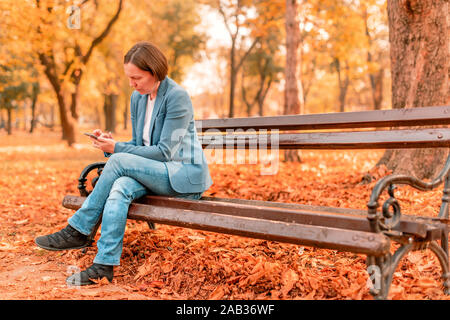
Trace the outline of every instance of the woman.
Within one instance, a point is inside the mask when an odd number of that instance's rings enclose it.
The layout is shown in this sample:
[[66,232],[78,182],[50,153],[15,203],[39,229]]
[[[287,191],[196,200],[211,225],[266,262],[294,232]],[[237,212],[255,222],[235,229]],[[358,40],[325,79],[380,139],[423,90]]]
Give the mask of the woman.
[[96,128],[93,133],[98,139],[92,138],[94,147],[101,149],[109,159],[92,193],[88,196],[83,205],[68,221],[68,225],[62,230],[53,234],[39,237],[35,241],[38,246],[48,250],[63,250],[80,248],[86,246],[89,236],[101,215],[102,219],[101,236],[97,243],[98,252],[92,266],[67,278],[67,283],[73,285],[86,285],[94,283],[91,279],[100,279],[104,277],[111,281],[113,277],[113,266],[119,265],[128,210],[131,201],[147,194],[153,194],[193,199],[199,199],[204,191],[208,189],[212,183],[205,157],[197,136],[194,121],[192,103],[186,91],[171,79],[167,77],[167,59],[157,47],[148,42],[139,42],[131,48],[124,58],[124,70],[131,86],[135,88],[130,103],[132,127],[132,140],[128,142],[117,142],[109,135]]

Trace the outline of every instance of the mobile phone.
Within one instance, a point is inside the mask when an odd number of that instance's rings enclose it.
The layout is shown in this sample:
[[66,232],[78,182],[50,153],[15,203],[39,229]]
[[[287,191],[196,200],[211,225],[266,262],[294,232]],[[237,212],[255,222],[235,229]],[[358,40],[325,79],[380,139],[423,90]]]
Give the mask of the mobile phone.
[[91,137],[97,140],[99,138],[93,134],[89,133],[84,133],[84,135]]

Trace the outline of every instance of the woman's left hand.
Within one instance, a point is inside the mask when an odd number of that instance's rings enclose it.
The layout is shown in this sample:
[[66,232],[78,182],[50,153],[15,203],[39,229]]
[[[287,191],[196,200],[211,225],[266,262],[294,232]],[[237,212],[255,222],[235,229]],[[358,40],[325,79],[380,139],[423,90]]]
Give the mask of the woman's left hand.
[[93,141],[93,146],[105,152],[110,153],[114,153],[114,150],[116,142],[115,140],[111,138],[107,138],[103,135],[99,137],[97,138],[99,139],[92,139]]

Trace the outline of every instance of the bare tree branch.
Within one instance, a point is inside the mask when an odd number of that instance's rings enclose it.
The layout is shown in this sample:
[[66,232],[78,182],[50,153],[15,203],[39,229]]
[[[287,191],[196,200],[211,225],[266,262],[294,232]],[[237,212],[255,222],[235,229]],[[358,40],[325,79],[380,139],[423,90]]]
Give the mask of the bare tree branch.
[[93,40],[87,52],[82,58],[83,65],[87,63],[91,55],[94,48],[99,44],[100,44],[103,39],[107,36],[111,29],[113,25],[117,20],[120,14],[122,7],[123,0],[119,0],[119,3],[118,8],[115,14],[109,22],[105,29],[104,30],[98,37]]

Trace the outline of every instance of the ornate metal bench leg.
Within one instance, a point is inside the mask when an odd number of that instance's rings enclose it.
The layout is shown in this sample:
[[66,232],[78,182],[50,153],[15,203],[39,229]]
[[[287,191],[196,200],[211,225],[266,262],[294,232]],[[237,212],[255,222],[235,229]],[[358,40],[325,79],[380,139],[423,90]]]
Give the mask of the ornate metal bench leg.
[[444,293],[448,295],[450,294],[450,279],[449,260],[448,255],[445,251],[436,241],[432,241],[429,246],[429,249],[437,256],[439,261],[441,265],[442,272],[442,276],[444,288]]
[[[448,269],[450,268],[449,263],[449,258],[448,237],[448,231],[444,230],[443,234],[441,236],[441,245],[440,247],[441,255],[443,255],[443,260],[441,263],[440,261],[443,271],[442,277],[444,282],[444,290],[445,294],[450,295],[450,273]],[[447,271],[444,271],[444,268],[447,268]],[[445,265],[446,267],[443,266]]]
[[387,299],[392,281],[394,273],[401,259],[410,251],[415,247],[415,243],[411,242],[403,245],[392,255],[388,254],[383,257],[370,257],[367,262],[371,264],[368,267],[368,272],[372,281],[373,286],[370,291],[370,292],[376,300],[382,300]]
[[389,276],[390,270],[391,255],[389,254],[383,257],[368,257],[368,271],[372,285],[370,292],[375,300],[383,300],[387,299],[388,294],[390,286]]
[[442,276],[445,294],[450,294],[450,274],[449,259],[447,254],[443,248],[435,241],[422,243],[420,242],[413,242],[403,245],[391,256],[390,254],[385,257],[380,258],[368,257],[368,262],[369,264],[368,271],[374,287],[369,291],[374,297],[374,299],[387,299],[387,298],[392,281],[393,275],[403,257],[409,252],[413,250],[422,250],[429,248],[437,257],[440,263],[442,271]]
[[150,229],[152,230],[156,230],[156,227],[154,223],[149,221],[147,221],[147,223]]

